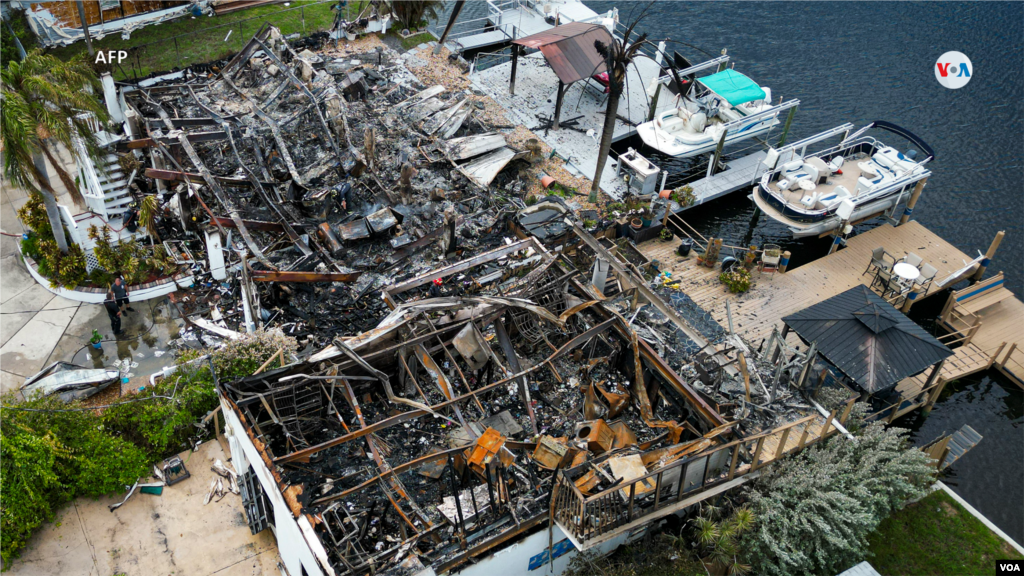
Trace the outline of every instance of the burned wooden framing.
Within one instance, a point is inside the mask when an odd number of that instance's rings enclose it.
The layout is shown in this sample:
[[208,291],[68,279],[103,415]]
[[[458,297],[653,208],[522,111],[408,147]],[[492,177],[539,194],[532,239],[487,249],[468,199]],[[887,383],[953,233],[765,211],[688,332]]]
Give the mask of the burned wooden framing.
[[[708,396],[695,389],[633,329],[623,312],[631,307],[632,290],[603,300],[576,269],[579,254],[552,253],[531,237],[426,273],[383,290],[393,312],[373,331],[343,340],[291,366],[222,385],[221,392],[279,474],[281,490],[300,485],[302,513],[310,517],[339,574],[408,562],[440,571],[454,568],[549,521],[557,522],[581,549],[608,539],[608,534],[666,514],[670,508],[742,483],[744,477],[770,461],[764,443],[785,434],[770,455],[778,458],[839,430],[839,413],[824,423],[816,413],[754,429],[723,417]],[[755,368],[779,356],[783,385],[807,376],[807,366],[794,351],[773,347],[750,361]],[[429,289],[437,280],[466,282],[466,294],[456,297],[431,295]],[[300,412],[317,423],[313,435],[295,421]],[[475,281],[496,265],[504,271],[491,282]],[[309,395],[320,397],[318,411],[308,412]],[[583,518],[569,510],[584,506]],[[589,255],[615,257],[607,250]]]

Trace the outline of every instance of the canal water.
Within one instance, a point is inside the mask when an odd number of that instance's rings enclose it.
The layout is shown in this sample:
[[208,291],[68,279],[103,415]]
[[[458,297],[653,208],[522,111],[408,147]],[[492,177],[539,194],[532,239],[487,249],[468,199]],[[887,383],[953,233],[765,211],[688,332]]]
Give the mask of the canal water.
[[[1024,188],[1021,177],[1024,159],[1024,3],[709,2],[659,2],[650,7],[637,29],[655,40],[670,39],[669,47],[695,63],[717,55],[726,47],[738,70],[772,89],[773,95],[802,100],[788,140],[793,141],[846,122],[862,126],[874,120],[887,120],[909,129],[934,147],[936,157],[929,167],[933,173],[913,217],[971,256],[986,249],[998,229],[1007,232],[992,269],[1005,271],[1008,288],[1024,296]],[[969,424],[985,437],[982,442],[949,470],[944,477],[951,487],[1016,540],[1024,543],[1024,397],[1021,390],[994,372],[951,384],[929,417],[914,416],[901,420],[919,445]],[[776,243],[792,251],[796,266],[826,254],[829,240],[793,240],[785,228],[762,215],[756,218],[751,201],[739,193],[688,211],[685,219],[705,236],[724,238],[728,245]],[[975,73],[967,87],[952,91],[939,85],[933,73],[938,56],[953,49],[969,56]],[[601,13],[618,6],[621,21],[628,24],[647,3],[588,1],[589,7]],[[673,175],[693,168],[693,161],[676,161],[646,149],[642,152]],[[487,11],[485,2],[469,2],[460,20],[483,17]],[[616,144],[620,150],[643,145],[635,140]],[[857,234],[880,224],[877,220],[856,227]],[[750,142],[725,150],[734,157]],[[895,137],[892,145],[906,146]],[[770,136],[777,141],[780,129]]]

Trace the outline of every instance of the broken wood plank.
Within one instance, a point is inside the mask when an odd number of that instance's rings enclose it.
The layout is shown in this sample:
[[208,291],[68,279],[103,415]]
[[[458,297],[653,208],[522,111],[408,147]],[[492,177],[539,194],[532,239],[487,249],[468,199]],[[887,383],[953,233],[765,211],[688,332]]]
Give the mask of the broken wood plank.
[[[264,231],[275,232],[284,232],[284,227],[279,223],[262,221],[246,220],[240,220],[247,228]],[[212,224],[233,228],[237,228],[235,221],[230,218],[220,217],[211,218]]]
[[354,282],[361,276],[362,272],[348,273],[321,273],[309,272],[277,271],[251,270],[251,276],[254,281],[261,282],[342,282],[349,283]]
[[416,104],[443,93],[445,90],[444,86],[440,85],[435,85],[413,95],[393,107],[393,109],[397,111]]
[[465,160],[500,148],[506,145],[506,141],[504,135],[496,133],[483,134],[456,138],[442,142],[441,146],[444,151],[451,161]]
[[414,123],[424,119],[438,111],[444,107],[445,103],[435,98],[431,98],[420,104],[414,106],[410,108],[406,115],[409,122]]
[[432,135],[442,126],[446,123],[467,103],[468,99],[464,98],[455,104],[435,114],[424,122],[422,128],[427,135]]
[[511,148],[503,147],[491,153],[465,164],[458,166],[459,171],[461,172],[475,184],[480,187],[486,189],[497,175],[513,158],[517,154]]

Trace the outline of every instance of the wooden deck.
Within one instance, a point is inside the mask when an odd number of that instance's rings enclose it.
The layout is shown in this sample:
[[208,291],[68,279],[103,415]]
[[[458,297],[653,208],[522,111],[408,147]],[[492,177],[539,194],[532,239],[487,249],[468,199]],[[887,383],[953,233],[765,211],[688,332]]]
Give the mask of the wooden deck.
[[[724,326],[726,319],[725,302],[730,300],[736,329],[755,344],[769,335],[774,326],[781,326],[781,318],[845,291],[859,284],[869,285],[873,276],[863,273],[871,259],[871,251],[880,246],[899,259],[911,251],[938,269],[937,280],[942,279],[962,268],[971,259],[956,248],[918,223],[913,221],[898,227],[886,224],[850,239],[846,248],[785,273],[760,276],[755,270],[752,289],[742,294],[731,294],[718,279],[721,270],[698,266],[693,254],[683,260],[674,253],[678,243],[654,240],[641,244],[638,248],[648,259],[658,259],[662,270],[671,270],[673,280],[682,280],[682,290]],[[927,295],[937,292],[939,288],[933,284]],[[720,257],[731,255],[724,248]]]
[[[681,281],[681,289],[721,324],[726,325],[726,301],[730,302],[736,329],[755,345],[770,335],[773,327],[782,327],[782,318],[847,290],[859,284],[870,285],[872,274],[863,274],[871,258],[871,250],[881,246],[898,259],[911,251],[939,270],[934,284],[919,300],[943,290],[936,285],[968,264],[972,258],[917,222],[912,221],[900,226],[884,225],[849,239],[846,248],[785,273],[760,276],[755,270],[752,289],[742,294],[730,294],[718,279],[721,270],[697,266],[696,257],[680,258],[674,252],[679,242],[648,241],[637,247],[647,258],[659,261],[661,270],[671,271],[673,281]],[[1018,298],[1010,298],[978,313],[982,323],[968,346],[961,346],[946,363],[941,374],[943,382],[953,380],[993,367],[993,356],[999,352],[994,365],[1020,383],[1024,374],[1024,342],[1021,337],[1024,320],[1024,304]],[[927,373],[899,384],[910,394],[915,387],[922,391]],[[951,285],[973,274],[973,268],[947,284]],[[731,254],[724,248],[721,257]],[[993,265],[989,269],[994,272],[999,268]],[[1018,340],[1021,345],[1010,349]],[[1006,358],[1005,368],[1001,363]]]

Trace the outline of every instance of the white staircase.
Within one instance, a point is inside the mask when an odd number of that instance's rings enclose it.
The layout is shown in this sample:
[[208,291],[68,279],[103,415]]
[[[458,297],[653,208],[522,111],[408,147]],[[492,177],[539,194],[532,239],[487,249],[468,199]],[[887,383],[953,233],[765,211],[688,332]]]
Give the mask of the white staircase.
[[128,192],[128,175],[123,174],[117,156],[109,153],[102,161],[106,163],[104,167],[105,172],[97,171],[97,180],[102,191],[103,213],[107,220],[120,219],[127,210],[127,205],[133,200]]

